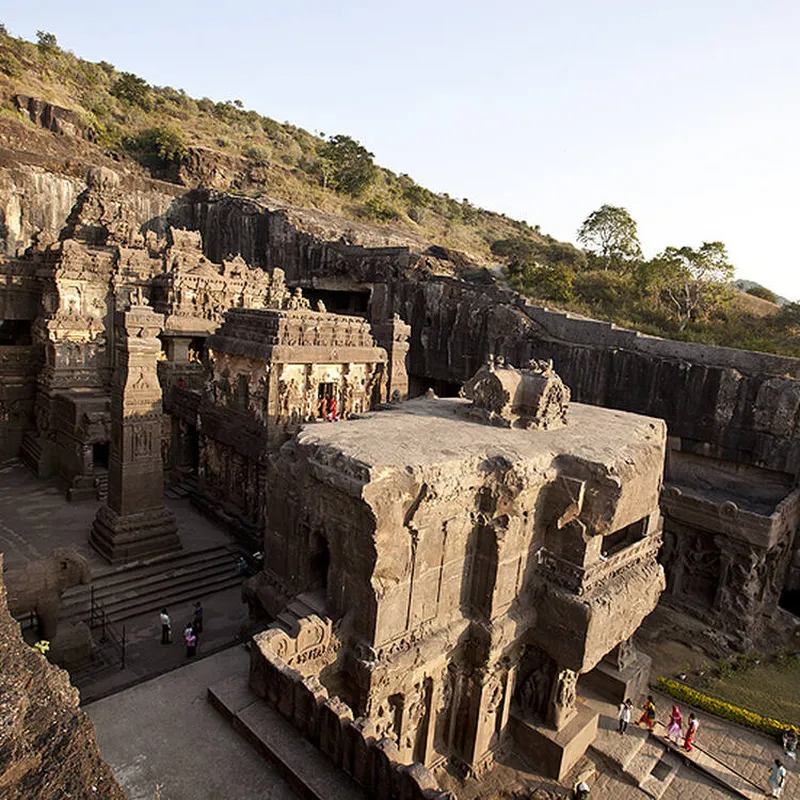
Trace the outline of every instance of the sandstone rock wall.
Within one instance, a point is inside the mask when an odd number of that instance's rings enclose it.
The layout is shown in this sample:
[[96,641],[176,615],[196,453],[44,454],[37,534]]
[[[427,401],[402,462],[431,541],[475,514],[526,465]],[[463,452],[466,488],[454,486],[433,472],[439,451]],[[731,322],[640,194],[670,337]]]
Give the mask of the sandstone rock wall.
[[78,691],[70,685],[67,673],[51,664],[22,641],[17,624],[8,613],[5,589],[0,579],[0,741],[0,795],[6,800],[60,800],[65,797],[83,800],[98,798],[105,800],[124,800],[125,796],[99,752],[92,723],[79,708]]

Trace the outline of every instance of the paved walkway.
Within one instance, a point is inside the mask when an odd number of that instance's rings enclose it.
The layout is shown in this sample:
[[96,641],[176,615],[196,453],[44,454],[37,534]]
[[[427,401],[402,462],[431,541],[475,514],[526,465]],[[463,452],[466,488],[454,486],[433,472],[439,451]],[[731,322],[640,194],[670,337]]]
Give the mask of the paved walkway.
[[[776,740],[752,730],[730,723],[699,710],[694,710],[700,724],[696,740],[697,746],[722,762],[766,791],[768,775],[775,758],[781,758],[788,773],[786,786],[783,796],[784,800],[800,800],[800,769],[796,761],[783,758],[782,748]],[[672,699],[664,695],[657,695],[659,708],[666,710],[672,707]],[[680,704],[684,719],[688,719],[691,708]]]
[[110,765],[116,778],[131,800],[202,800],[209,798],[229,800],[297,800],[297,796],[272,767],[247,745],[207,700],[207,687],[236,672],[247,671],[249,659],[243,647],[235,647],[88,705],[84,709],[94,722],[102,755]]
[[[88,539],[96,512],[101,503],[97,500],[67,501],[64,490],[56,479],[38,479],[18,458],[0,464],[0,549],[4,554],[5,569],[21,566],[27,561],[46,557],[56,547],[74,547],[87,558],[92,569],[107,568],[108,564],[89,544]],[[165,496],[165,505],[175,513],[184,550],[191,551],[214,546],[234,543],[234,539],[193,508],[188,499],[171,499]]]

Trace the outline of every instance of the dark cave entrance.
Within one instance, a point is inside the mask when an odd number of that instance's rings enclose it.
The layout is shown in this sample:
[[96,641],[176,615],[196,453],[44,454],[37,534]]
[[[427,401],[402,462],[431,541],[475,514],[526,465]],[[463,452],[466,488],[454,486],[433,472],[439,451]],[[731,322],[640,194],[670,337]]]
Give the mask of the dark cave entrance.
[[780,597],[779,606],[795,616],[800,617],[800,590],[784,590]]

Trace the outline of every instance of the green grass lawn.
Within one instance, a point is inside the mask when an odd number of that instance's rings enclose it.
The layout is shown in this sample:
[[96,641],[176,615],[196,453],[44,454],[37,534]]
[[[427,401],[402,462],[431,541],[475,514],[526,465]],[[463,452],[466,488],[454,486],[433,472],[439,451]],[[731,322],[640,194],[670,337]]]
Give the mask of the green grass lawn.
[[702,687],[695,686],[708,695],[756,713],[782,721],[800,725],[800,658],[790,658],[784,662],[761,665],[738,672],[727,678],[715,679]]

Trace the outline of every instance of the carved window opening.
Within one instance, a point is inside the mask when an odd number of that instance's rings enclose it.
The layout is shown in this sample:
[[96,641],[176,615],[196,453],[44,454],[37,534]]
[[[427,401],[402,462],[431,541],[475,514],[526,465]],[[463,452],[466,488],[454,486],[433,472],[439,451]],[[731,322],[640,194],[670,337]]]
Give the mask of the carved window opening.
[[623,550],[641,540],[646,535],[649,517],[645,517],[613,533],[603,537],[603,544],[602,551],[605,556],[609,557]]
[[31,324],[31,320],[0,320],[0,346],[28,346],[32,344]]
[[205,343],[205,337],[193,337],[188,348],[188,360],[191,362],[201,362]]
[[309,565],[309,590],[327,590],[328,574],[330,566],[330,555],[327,541],[324,536],[316,532],[311,535]]
[[97,442],[92,444],[92,454],[93,464],[95,468],[108,469],[109,464],[110,442]]

